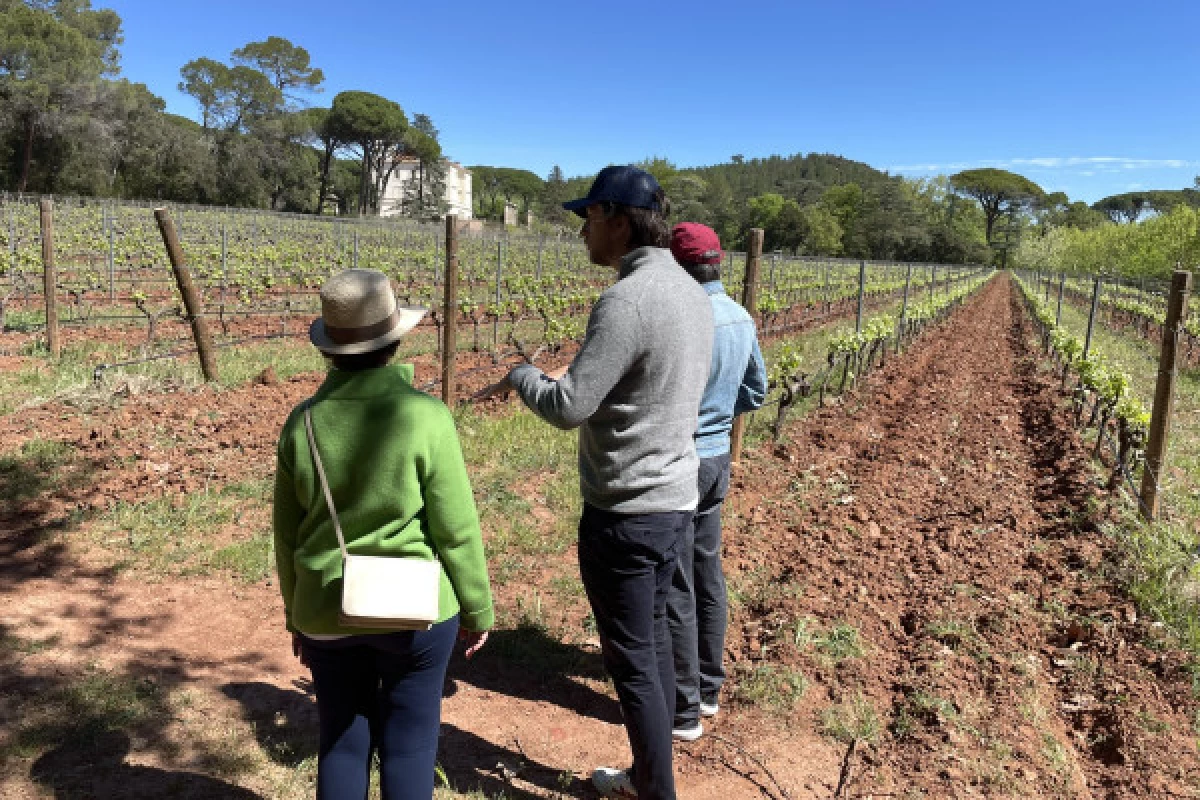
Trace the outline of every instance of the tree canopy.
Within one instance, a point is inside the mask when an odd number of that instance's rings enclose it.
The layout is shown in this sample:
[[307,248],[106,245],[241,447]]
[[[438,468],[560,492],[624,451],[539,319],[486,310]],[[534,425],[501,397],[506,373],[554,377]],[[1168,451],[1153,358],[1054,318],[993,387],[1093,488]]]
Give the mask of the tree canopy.
[[410,128],[401,107],[389,98],[346,96],[337,110],[305,108],[305,100],[320,92],[324,77],[304,47],[276,35],[235,48],[226,57],[211,53],[198,54],[180,66],[179,89],[195,101],[197,123],[165,113],[165,103],[142,86],[119,78],[120,17],[110,10],[94,10],[88,0],[0,0],[0,186],[7,190],[110,195],[303,211],[321,210],[323,198],[336,195],[340,211],[374,211],[393,156],[400,152],[421,162],[420,213],[437,213],[444,185],[441,148],[432,120]]
[[28,187],[35,146],[39,140],[69,129],[96,108],[101,98],[101,77],[116,72],[118,57],[117,48],[121,41],[119,16],[108,10],[92,10],[88,0],[0,0],[0,114],[9,129],[21,137],[19,178],[16,183],[17,192]]
[[1024,176],[994,167],[961,171],[950,177],[951,184],[956,191],[979,202],[986,219],[985,235],[987,243],[992,244],[995,224],[1001,215],[1014,216],[1033,207],[1045,194],[1041,187]]
[[1142,212],[1148,209],[1149,199],[1146,193],[1140,192],[1131,192],[1105,197],[1093,204],[1092,209],[1106,214],[1114,222],[1135,223]]
[[361,91],[344,91],[335,96],[326,126],[340,145],[356,148],[360,166],[360,177],[358,207],[363,212],[378,210],[381,195],[396,158],[402,153],[409,122],[400,105],[377,94]]
[[318,92],[324,80],[322,69],[311,67],[309,51],[281,37],[271,36],[263,41],[250,43],[233,51],[232,58],[235,63],[252,67],[269,77],[276,89],[285,97],[296,90]]
[[482,218],[502,219],[504,204],[509,203],[516,205],[523,211],[527,211],[540,199],[546,184],[538,175],[526,170],[502,167],[492,167],[480,165],[470,167],[476,215]]

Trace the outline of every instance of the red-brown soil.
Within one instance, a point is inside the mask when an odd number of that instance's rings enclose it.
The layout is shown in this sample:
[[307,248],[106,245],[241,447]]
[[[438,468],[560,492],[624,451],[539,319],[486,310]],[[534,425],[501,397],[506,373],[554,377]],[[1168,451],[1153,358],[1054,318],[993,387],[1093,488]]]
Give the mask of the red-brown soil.
[[[1107,505],[1052,380],[1043,376],[1026,342],[1028,329],[1009,280],[1001,278],[840,403],[789,424],[789,442],[752,451],[739,467],[727,509],[726,566],[736,592],[727,655],[733,677],[709,736],[678,749],[681,798],[831,798],[846,766],[845,797],[1194,797],[1200,785],[1187,661],[1107,578],[1119,558],[1098,526]],[[48,754],[0,763],[0,796],[283,797],[255,777],[222,778],[220,746],[196,740],[187,722],[198,713],[217,726],[251,723],[263,751],[312,755],[315,721],[305,671],[291,658],[274,587],[239,584],[220,576],[163,579],[116,570],[70,538],[80,515],[113,502],[182,493],[270,474],[277,429],[287,411],[315,388],[317,376],[301,376],[280,384],[135,395],[86,413],[58,402],[0,419],[4,452],[34,436],[72,442],[82,463],[55,487],[0,511],[0,633],[53,645],[0,663],[0,749],[26,696],[55,690],[68,677],[96,666],[192,699],[164,726],[76,744],[53,740]],[[535,628],[498,630],[476,663],[451,666],[440,761],[456,785],[519,798],[595,797],[582,779],[595,764],[623,764],[628,756],[616,708],[585,632],[560,643]],[[875,710],[881,730],[843,762],[848,746],[823,734],[822,715],[830,706],[859,698]],[[747,705],[751,680],[771,670],[804,675],[808,687],[791,712]],[[837,662],[806,638],[842,622],[858,631],[864,652]],[[574,549],[545,562],[533,585],[574,573]],[[511,621],[520,586],[497,591],[502,613]],[[582,617],[583,600],[546,616]],[[432,360],[418,367],[418,384],[437,375]]]
[[[871,390],[810,418],[791,442],[751,458],[737,480],[731,505],[740,517],[727,536],[727,566],[744,574],[757,569],[767,585],[795,587],[795,592],[775,592],[737,614],[729,650],[735,664],[791,664],[811,675],[814,684],[802,706],[811,711],[860,694],[875,708],[885,729],[874,746],[859,750],[852,773],[856,793],[924,791],[930,796],[1192,797],[1200,787],[1200,765],[1192,732],[1191,679],[1185,656],[1165,645],[1162,630],[1139,616],[1120,588],[1104,577],[1120,562],[1113,542],[1095,528],[1107,496],[1102,494],[1053,382],[1043,377],[1026,343],[1030,331],[1006,278],[993,281],[969,307],[871,380]],[[836,666],[795,645],[793,621],[806,616],[825,627],[841,619],[859,629],[867,655]]]
[[[82,510],[109,506],[118,499],[135,501],[165,494],[183,495],[198,490],[267,476],[272,469],[279,426],[293,407],[316,390],[323,376],[311,372],[280,381],[268,378],[230,389],[197,386],[137,393],[132,383],[110,382],[107,401],[52,402],[0,418],[0,452],[15,449],[35,438],[72,444],[94,473],[86,494],[75,501]],[[488,352],[460,352],[456,364],[456,396],[464,399],[496,380],[521,360],[508,353],[498,364]],[[440,391],[441,366],[436,354],[424,354],[408,360],[415,368],[414,386],[436,394]],[[543,354],[536,363],[548,370],[568,362],[578,348],[571,343],[558,352]]]

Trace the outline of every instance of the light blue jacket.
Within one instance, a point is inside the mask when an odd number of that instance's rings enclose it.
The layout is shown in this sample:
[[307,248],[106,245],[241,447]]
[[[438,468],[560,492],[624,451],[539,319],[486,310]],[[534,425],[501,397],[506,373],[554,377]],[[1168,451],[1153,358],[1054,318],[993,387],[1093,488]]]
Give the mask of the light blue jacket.
[[730,433],[734,417],[747,411],[758,409],[763,404],[767,389],[767,377],[764,360],[757,339],[754,321],[746,310],[727,295],[721,282],[717,280],[702,284],[711,301],[714,321],[714,338],[709,375],[701,402],[696,443],[697,455],[702,459],[728,454],[730,447]]

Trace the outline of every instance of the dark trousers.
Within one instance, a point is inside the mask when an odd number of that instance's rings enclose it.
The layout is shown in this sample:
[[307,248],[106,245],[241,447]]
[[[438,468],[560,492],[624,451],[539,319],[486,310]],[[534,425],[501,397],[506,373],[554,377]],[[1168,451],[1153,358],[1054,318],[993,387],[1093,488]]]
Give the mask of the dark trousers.
[[667,611],[673,646],[676,689],[674,724],[678,728],[693,728],[700,719],[699,702],[715,703],[724,680],[723,653],[727,622],[727,590],[721,559],[721,507],[730,485],[730,455],[725,455],[701,459],[698,472],[699,504],[692,524],[685,533],[679,552],[678,567],[669,593]]
[[579,527],[579,558],[581,575],[600,635],[604,662],[620,701],[633,756],[633,778],[640,800],[675,800],[671,727],[675,701],[674,672],[666,614],[667,593],[676,567],[677,548],[691,517],[691,511],[627,515],[604,511],[585,504]]
[[367,797],[372,750],[378,752],[383,800],[430,800],[433,794],[442,694],[445,674],[458,629],[457,616],[424,631],[355,636],[331,641],[302,640],[303,655],[312,673],[318,708],[320,731],[317,786],[317,800],[363,800]]

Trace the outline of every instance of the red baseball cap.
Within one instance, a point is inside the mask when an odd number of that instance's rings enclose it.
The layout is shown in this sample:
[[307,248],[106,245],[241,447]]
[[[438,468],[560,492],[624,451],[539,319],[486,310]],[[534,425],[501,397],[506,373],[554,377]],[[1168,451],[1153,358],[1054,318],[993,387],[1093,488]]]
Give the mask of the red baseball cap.
[[683,265],[720,264],[722,259],[721,245],[717,233],[711,228],[703,224],[686,222],[675,225],[671,232],[670,249],[677,262]]

